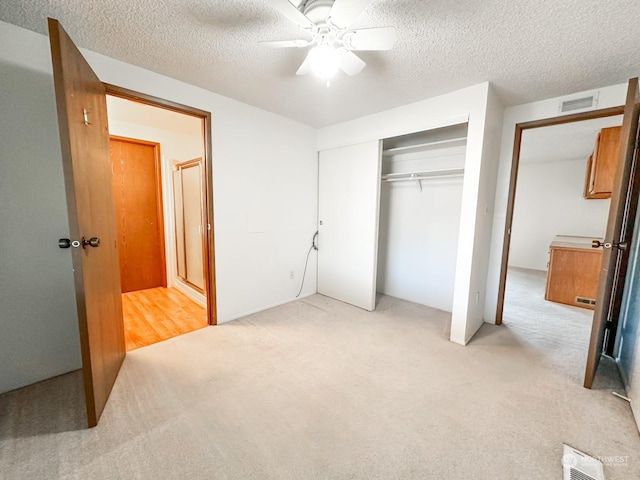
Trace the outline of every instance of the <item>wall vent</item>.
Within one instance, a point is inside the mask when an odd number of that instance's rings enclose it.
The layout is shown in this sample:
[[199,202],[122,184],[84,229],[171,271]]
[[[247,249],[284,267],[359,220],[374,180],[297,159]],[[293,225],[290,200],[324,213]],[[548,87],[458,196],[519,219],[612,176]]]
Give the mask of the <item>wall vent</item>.
[[576,304],[585,305],[595,306],[596,304],[596,300],[594,299],[583,297],[577,297],[576,296],[575,301]]
[[603,464],[598,460],[583,453],[565,444],[563,447],[563,455],[562,459],[563,471],[563,480],[605,480],[603,468]]
[[559,113],[566,113],[587,110],[593,109],[597,107],[598,99],[598,92],[589,94],[560,101],[559,108]]

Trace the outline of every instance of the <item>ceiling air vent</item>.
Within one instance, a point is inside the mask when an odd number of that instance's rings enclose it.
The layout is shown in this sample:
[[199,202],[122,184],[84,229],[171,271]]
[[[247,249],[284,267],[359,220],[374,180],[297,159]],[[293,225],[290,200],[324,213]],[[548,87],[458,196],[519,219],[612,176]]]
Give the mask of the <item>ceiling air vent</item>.
[[592,109],[597,107],[598,99],[598,92],[590,94],[572,98],[561,101],[559,107],[559,113],[567,113],[572,112]]
[[605,480],[603,466],[600,461],[581,452],[565,444],[563,447],[563,453],[562,462],[564,475],[562,480]]

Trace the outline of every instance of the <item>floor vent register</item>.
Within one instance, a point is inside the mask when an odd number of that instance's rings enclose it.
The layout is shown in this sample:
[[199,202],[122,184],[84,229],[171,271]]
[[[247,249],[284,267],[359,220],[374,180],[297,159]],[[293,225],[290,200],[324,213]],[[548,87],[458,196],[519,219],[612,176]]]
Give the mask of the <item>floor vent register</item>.
[[605,480],[603,468],[603,464],[598,460],[583,453],[565,444],[563,448],[562,464],[564,473],[563,480]]

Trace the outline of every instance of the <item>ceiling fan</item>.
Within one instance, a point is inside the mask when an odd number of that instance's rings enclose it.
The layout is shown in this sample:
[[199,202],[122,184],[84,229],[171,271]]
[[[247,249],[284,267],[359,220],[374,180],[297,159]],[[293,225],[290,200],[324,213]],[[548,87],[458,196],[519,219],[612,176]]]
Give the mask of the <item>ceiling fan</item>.
[[352,51],[367,50],[390,50],[398,38],[394,27],[383,27],[349,30],[348,28],[372,0],[268,0],[269,4],[310,35],[311,39],[301,39],[258,42],[262,45],[275,48],[299,48],[312,47],[296,74],[305,75],[312,73],[328,82],[338,69],[351,76],[360,72],[367,64]]

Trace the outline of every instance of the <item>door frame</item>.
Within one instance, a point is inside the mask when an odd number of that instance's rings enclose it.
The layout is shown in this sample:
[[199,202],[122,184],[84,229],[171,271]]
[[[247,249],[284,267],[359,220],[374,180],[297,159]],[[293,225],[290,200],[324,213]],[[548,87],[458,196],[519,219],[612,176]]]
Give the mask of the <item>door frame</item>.
[[162,181],[162,165],[161,158],[160,143],[129,137],[114,135],[109,134],[109,139],[124,142],[153,147],[155,178],[156,215],[160,232],[160,245],[162,269],[163,286],[167,287],[166,249],[164,217],[164,207]]
[[514,147],[512,157],[507,208],[503,238],[502,254],[495,322],[496,326],[502,324],[505,292],[510,247],[511,231],[513,219],[521,147],[523,131],[536,128],[554,126],[624,114],[625,106],[619,106],[562,116],[554,117],[515,124]]
[[204,190],[204,207],[207,224],[204,237],[205,251],[204,260],[205,288],[208,324],[217,325],[217,303],[215,273],[215,249],[213,191],[212,164],[211,113],[200,109],[114,85],[103,82],[107,95],[113,96],[199,118],[202,120],[203,130],[204,151],[203,174],[206,184]]

